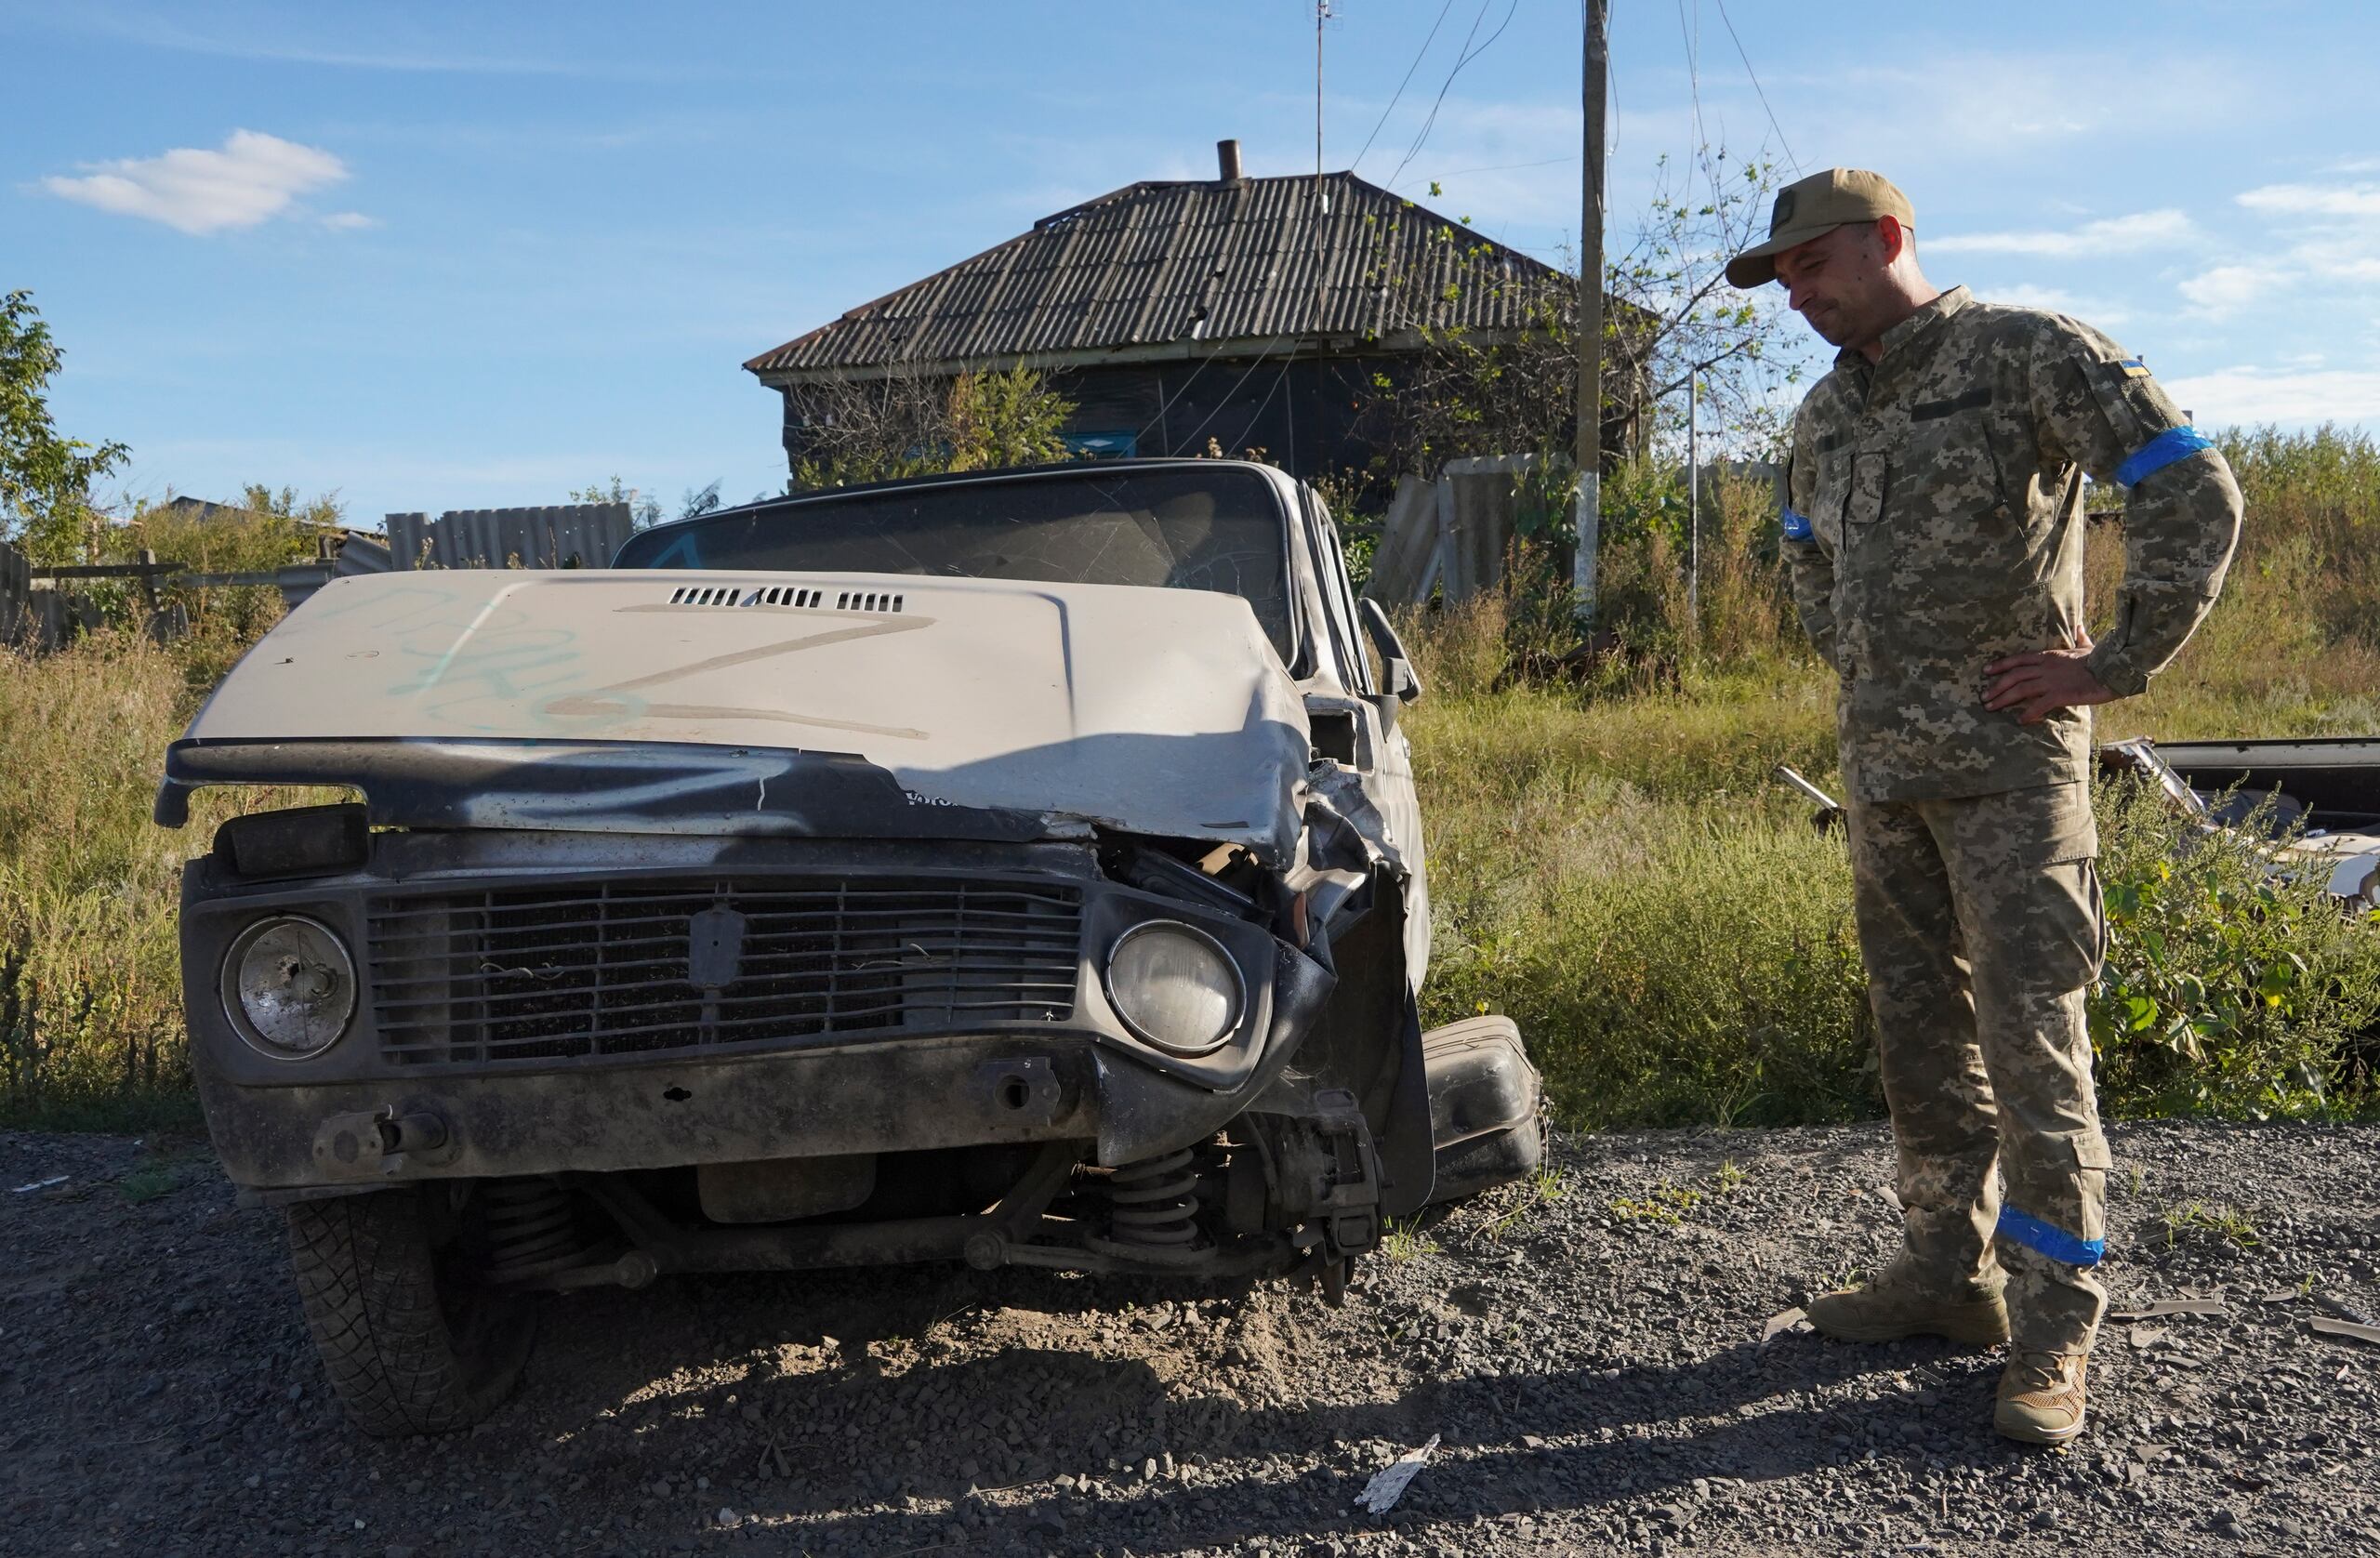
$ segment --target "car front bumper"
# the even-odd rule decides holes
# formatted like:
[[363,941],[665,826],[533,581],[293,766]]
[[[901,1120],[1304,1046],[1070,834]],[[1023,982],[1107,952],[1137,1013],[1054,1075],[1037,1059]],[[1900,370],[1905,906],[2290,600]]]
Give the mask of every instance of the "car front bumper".
[[[791,1157],[1078,1140],[1100,1164],[1132,1163],[1209,1137],[1264,1091],[1316,1018],[1333,985],[1329,972],[1263,926],[1104,879],[1088,851],[1066,846],[914,845],[453,833],[377,835],[361,868],[298,881],[243,882],[218,856],[193,863],[185,878],[182,940],[193,1063],[214,1144],[235,1183],[277,1196],[416,1180],[614,1171]],[[743,1026],[721,1028],[717,997],[684,1035],[641,1029],[633,1050],[606,1052],[600,989],[583,1023],[536,980],[586,982],[589,946],[617,932],[575,918],[549,955],[490,937],[532,901],[655,903],[654,894],[764,904],[826,881],[1001,891],[1043,888],[1079,906],[1071,999],[1032,1018],[981,1022],[892,993],[859,1027],[772,1021],[772,1012],[815,1003],[844,942],[803,962],[815,975],[787,997],[724,996]],[[271,914],[299,914],[333,930],[353,952],[359,985],[355,1015],[338,1041],[311,1061],[271,1059],[234,1029],[221,985],[224,956],[243,929]],[[1223,942],[1248,983],[1240,1029],[1215,1055],[1183,1061],[1142,1044],[1108,1006],[1099,969],[1120,931],[1153,917],[1189,922]],[[434,904],[441,940],[391,951],[388,928]],[[534,1028],[488,1021],[506,1003],[536,1001]],[[421,1000],[426,968],[437,975],[435,1004]]]

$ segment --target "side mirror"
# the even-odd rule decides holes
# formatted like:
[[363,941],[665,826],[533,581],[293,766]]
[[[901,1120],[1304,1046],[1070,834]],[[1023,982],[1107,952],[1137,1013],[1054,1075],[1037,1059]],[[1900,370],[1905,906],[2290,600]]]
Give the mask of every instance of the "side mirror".
[[1402,704],[1419,703],[1423,693],[1422,684],[1399,638],[1382,605],[1375,600],[1365,596],[1357,601],[1358,618],[1382,665],[1384,695]]

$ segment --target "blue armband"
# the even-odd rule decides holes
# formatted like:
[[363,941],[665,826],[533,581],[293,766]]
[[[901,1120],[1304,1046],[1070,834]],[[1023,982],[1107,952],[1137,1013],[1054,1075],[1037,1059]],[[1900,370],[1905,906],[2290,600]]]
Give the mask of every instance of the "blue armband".
[[1996,1226],[1996,1233],[2057,1261],[2084,1268],[2098,1264],[2104,1257],[2105,1240],[2084,1240],[2060,1228],[2004,1205]]
[[1780,509],[1780,520],[1783,535],[1788,541],[1809,542],[1815,539],[1811,521],[1786,506]]
[[2127,487],[2135,485],[2150,474],[2197,452],[2213,447],[2213,442],[2188,424],[2165,430],[2126,458],[2115,472],[2115,481]]

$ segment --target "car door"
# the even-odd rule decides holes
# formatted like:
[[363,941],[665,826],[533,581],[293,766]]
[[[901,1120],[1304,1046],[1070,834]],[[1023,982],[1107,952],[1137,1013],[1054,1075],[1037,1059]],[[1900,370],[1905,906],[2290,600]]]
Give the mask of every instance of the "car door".
[[1350,762],[1382,834],[1373,842],[1405,871],[1407,962],[1409,981],[1418,993],[1427,969],[1430,948],[1430,918],[1422,826],[1409,741],[1364,640],[1340,534],[1321,500],[1301,484],[1305,527],[1325,629],[1315,637],[1330,647],[1337,697],[1318,686],[1308,691],[1309,710],[1323,703],[1334,714],[1343,709],[1357,730]]

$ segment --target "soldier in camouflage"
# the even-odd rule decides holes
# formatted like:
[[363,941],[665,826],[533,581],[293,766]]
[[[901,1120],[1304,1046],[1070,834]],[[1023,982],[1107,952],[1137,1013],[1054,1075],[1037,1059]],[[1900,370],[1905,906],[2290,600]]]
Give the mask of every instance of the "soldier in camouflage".
[[[2085,1363],[2106,1300],[2091,1271],[2102,1257],[2108,1149],[2096,1110],[2083,1000],[2105,950],[2089,786],[2092,705],[2138,693],[2174,657],[2215,601],[2237,538],[2241,499],[2228,465],[2161,390],[2141,361],[2076,320],[1935,290],[1918,270],[1910,202],[1878,174],[1839,168],[1779,191],[1767,240],[1729,261],[1727,278],[1740,288],[1781,281],[1794,308],[1840,353],[1795,415],[1783,534],[1797,608],[1814,644],[1840,678],[1838,724],[1857,913],[1898,1162],[1904,1250],[1865,1287],[1813,1300],[1808,1314],[1818,1330],[1854,1340],[1933,1333],[1977,1344],[2011,1340],[1994,1424],[2012,1438],[2060,1444],[2083,1429]],[[2095,643],[2084,627],[2084,476],[2124,491],[2124,573],[2107,635]]]

